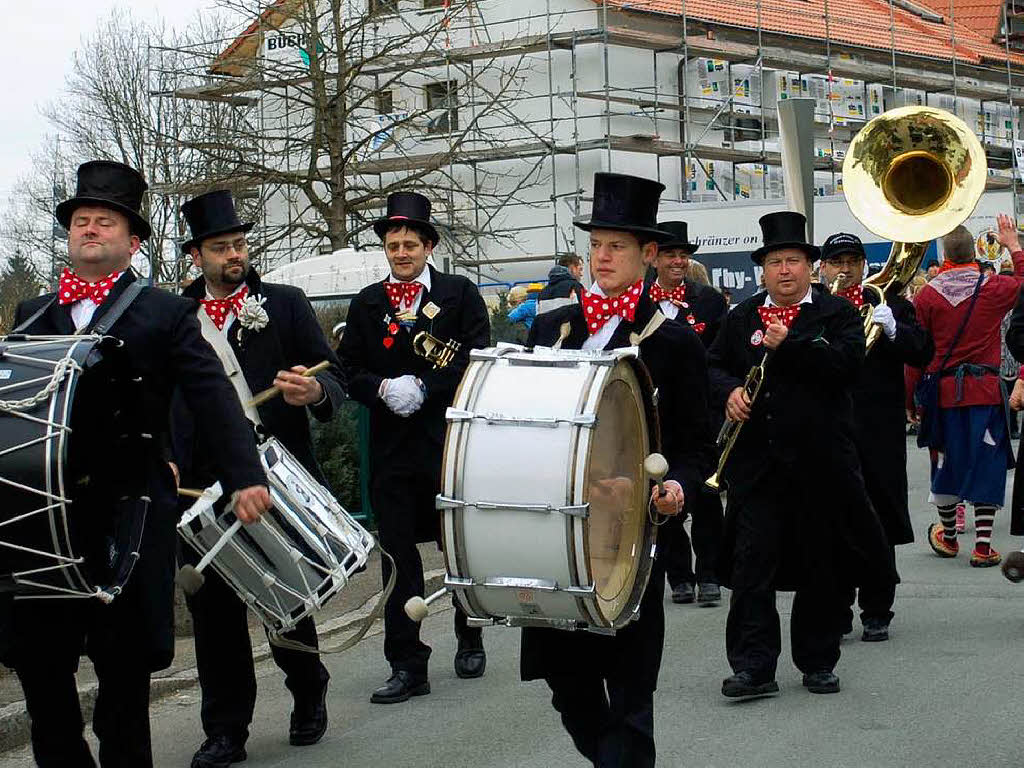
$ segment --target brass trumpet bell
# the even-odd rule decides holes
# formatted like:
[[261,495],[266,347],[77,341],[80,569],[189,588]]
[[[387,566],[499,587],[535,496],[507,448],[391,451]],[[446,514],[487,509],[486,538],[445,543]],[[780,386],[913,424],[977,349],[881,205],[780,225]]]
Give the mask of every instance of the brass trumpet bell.
[[458,342],[451,340],[444,342],[425,331],[421,331],[413,338],[413,349],[415,353],[433,363],[433,369],[443,368],[448,366],[462,345]]
[[983,148],[972,130],[953,114],[936,108],[911,106],[891,110],[871,120],[854,138],[843,163],[843,183],[846,199],[852,213],[870,231],[893,242],[920,243],[930,241],[951,231],[972,213],[984,189],[987,175],[987,161]]

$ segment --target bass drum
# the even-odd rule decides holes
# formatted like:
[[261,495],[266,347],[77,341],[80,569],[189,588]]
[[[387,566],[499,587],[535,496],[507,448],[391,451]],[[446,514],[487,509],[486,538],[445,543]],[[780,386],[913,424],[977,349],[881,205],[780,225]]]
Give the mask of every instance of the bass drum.
[[449,423],[443,462],[443,490],[437,502],[442,514],[443,545],[448,574],[446,582],[470,616],[516,626],[534,625],[608,632],[621,628],[635,617],[652,566],[656,529],[648,512],[650,487],[642,462],[658,445],[658,426],[650,377],[633,350],[593,352],[507,347],[475,351],[447,418]]

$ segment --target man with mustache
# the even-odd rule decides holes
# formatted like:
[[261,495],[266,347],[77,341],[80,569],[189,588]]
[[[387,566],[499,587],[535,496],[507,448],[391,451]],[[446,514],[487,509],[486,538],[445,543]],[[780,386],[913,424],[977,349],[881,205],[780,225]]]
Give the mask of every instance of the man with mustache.
[[[275,437],[322,484],[327,484],[314,456],[309,417],[328,422],[345,398],[342,372],[305,294],[291,286],[263,282],[251,265],[246,234],[254,225],[239,220],[230,191],[220,189],[187,201],[182,208],[192,236],[181,248],[203,273],[182,294],[196,303],[201,331],[216,351],[250,420],[265,434]],[[193,617],[197,664],[202,695],[202,724],[207,737],[193,758],[192,768],[219,768],[246,758],[245,746],[256,700],[256,683],[245,604],[219,575],[208,569],[203,587],[187,601]],[[317,654],[270,645],[274,661],[285,674],[285,682],[294,699],[288,739],[294,747],[319,742],[328,727],[326,697],[329,675]],[[174,454],[180,466],[182,485],[202,489],[217,481],[214,457],[221,445],[221,437],[180,407],[173,409]],[[305,617],[286,638],[314,648],[318,643],[313,617]],[[252,394],[276,385],[283,394],[254,408],[247,405]],[[252,325],[245,314],[259,305],[267,317],[265,328]],[[311,378],[301,373],[325,359],[333,365]],[[191,547],[182,547],[183,559],[195,565],[200,557]],[[250,429],[247,440],[255,445],[255,433]]]

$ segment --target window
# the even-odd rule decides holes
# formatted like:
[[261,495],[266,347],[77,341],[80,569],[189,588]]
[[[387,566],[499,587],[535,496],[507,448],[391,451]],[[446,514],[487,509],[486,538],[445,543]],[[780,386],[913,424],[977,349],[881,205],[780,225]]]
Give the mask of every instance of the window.
[[374,102],[376,114],[381,115],[385,115],[390,114],[394,111],[393,106],[393,91],[389,90],[379,90],[374,95]]
[[368,0],[368,12],[371,17],[375,16],[398,15],[398,0]]
[[459,127],[457,103],[457,81],[445,81],[426,85],[427,110],[431,112],[438,110],[445,110],[431,117],[427,130],[427,134],[445,134],[457,131]]

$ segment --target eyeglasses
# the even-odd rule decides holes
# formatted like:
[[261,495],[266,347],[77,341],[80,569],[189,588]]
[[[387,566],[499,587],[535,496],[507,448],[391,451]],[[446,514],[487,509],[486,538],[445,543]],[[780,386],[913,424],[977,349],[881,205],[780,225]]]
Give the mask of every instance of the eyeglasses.
[[248,249],[248,245],[245,237],[228,242],[219,242],[206,246],[207,250],[216,255],[225,255],[229,250],[233,250],[237,253],[242,254],[247,253]]

